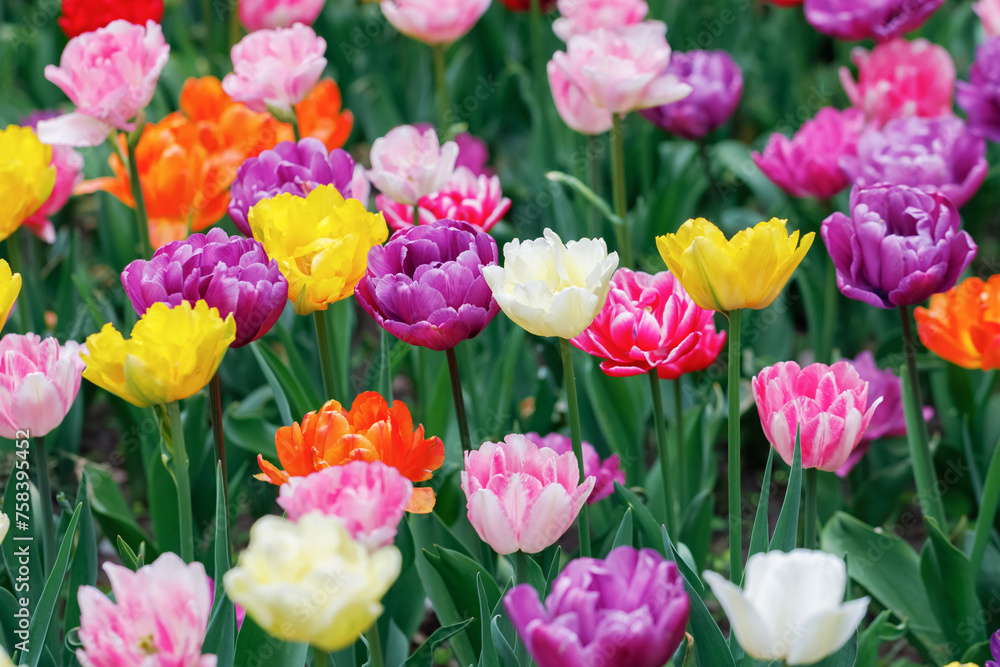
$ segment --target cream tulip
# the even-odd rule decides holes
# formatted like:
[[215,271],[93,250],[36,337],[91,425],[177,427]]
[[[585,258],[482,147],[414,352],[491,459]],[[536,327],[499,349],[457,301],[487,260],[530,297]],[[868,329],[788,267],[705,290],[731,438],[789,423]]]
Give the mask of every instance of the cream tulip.
[[515,240],[504,245],[504,266],[483,266],[483,274],[501,308],[509,318],[532,334],[570,339],[578,335],[591,324],[604,305],[610,288],[610,280],[618,265],[617,252],[608,253],[604,239],[582,239],[564,244],[558,235],[550,229],[546,229],[542,238],[526,241]]
[[10,523],[9,517],[4,513],[0,512],[0,543],[2,543],[9,529]]
[[807,549],[797,549],[788,553],[776,552],[757,554],[748,559],[744,590],[714,572],[705,572],[703,576],[726,613],[740,644],[750,656],[763,661],[785,661],[790,665],[811,665],[838,651],[855,632],[868,607],[869,597],[843,602],[847,581],[846,567],[843,560],[831,554]]

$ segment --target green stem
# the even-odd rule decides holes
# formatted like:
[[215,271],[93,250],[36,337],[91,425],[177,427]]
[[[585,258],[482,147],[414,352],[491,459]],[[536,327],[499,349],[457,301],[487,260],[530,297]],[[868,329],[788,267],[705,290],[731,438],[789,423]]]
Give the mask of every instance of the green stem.
[[313,648],[313,660],[312,667],[329,667],[331,661],[328,653],[317,648]]
[[293,131],[293,135],[296,143],[300,141],[302,137],[296,109],[293,105],[290,117],[290,123],[292,127]]
[[[599,194],[601,177],[600,162],[594,157],[598,154],[597,145],[599,140],[597,136],[592,135],[587,137],[587,143],[586,164],[588,185],[595,194]],[[599,211],[593,206],[586,206],[588,235],[592,238],[601,238],[601,217]]]
[[380,392],[385,399],[389,404],[393,404],[393,378],[392,374],[389,335],[385,330],[382,330],[380,336],[380,359],[379,378]]
[[379,629],[377,619],[366,633],[369,647],[369,667],[383,667],[384,663]]
[[994,450],[987,473],[976,522],[976,528],[972,550],[970,558],[971,572],[979,572],[995,519],[998,505],[1000,501],[1000,441]]
[[420,224],[419,205],[419,201],[413,205],[413,225],[415,226]]
[[143,131],[144,120],[136,124],[136,129],[129,137],[127,141],[128,163],[130,185],[135,207],[135,212],[140,244],[139,252],[143,258],[150,258],[153,252],[150,241],[148,221],[143,192],[141,184],[136,156],[136,147]]
[[709,190],[713,197],[717,196],[720,192],[719,187],[711,168],[711,159],[706,141],[702,140],[697,142],[699,149],[699,155],[707,178]]
[[37,485],[43,508],[43,517],[42,515],[44,541],[43,545],[45,566],[47,571],[51,569],[55,561],[56,549],[54,516],[52,506],[52,497],[48,466],[48,460],[43,436],[39,436],[34,443]]
[[942,500],[937,490],[937,478],[925,423],[919,413],[923,404],[916,360],[916,343],[907,306],[900,306],[899,310],[903,331],[908,380],[911,392],[911,407],[913,414],[908,421],[913,423],[915,433],[907,438],[910,449],[912,464],[922,512],[936,521],[943,532],[947,532],[948,526]]
[[652,408],[657,441],[663,489],[666,527],[668,533],[674,541],[678,539],[675,520],[676,504],[675,500],[676,490],[670,479],[673,468],[671,467],[665,422],[663,412],[660,382],[656,369],[651,369],[648,374],[650,384],[653,407]]
[[462,390],[457,358],[454,348],[448,348],[446,353],[451,383],[453,399],[455,407],[462,447],[463,452],[468,452],[472,450],[467,416],[464,398]]
[[230,3],[229,26],[229,44],[230,48],[239,42],[242,36],[242,30],[239,18],[238,3],[233,2]]
[[213,376],[209,384],[211,405],[211,418],[216,458],[221,466],[223,485],[223,494],[227,509],[229,496],[227,463],[223,427],[223,410],[219,375],[217,371]]
[[823,320],[820,327],[820,334],[816,357],[817,361],[824,364],[832,364],[833,343],[836,326],[838,289],[836,282],[836,269],[833,261],[827,258],[824,299]]
[[[25,274],[23,266],[19,241],[19,235],[15,232],[6,239],[6,243],[10,268],[13,274],[21,274],[22,288],[27,293],[26,287],[31,277]],[[13,308],[16,312],[19,329],[23,333],[28,333],[30,330],[28,305],[25,299],[17,299]],[[4,323],[0,320],[0,329]]]
[[683,381],[681,376],[674,380],[674,400],[677,449],[677,459],[674,464],[677,470],[676,481],[678,502],[682,508],[688,497],[687,489],[686,445],[683,418]]
[[621,261],[620,266],[628,268],[633,267],[631,241],[628,227],[627,212],[624,147],[624,117],[619,114],[614,114],[613,126],[611,132],[611,149],[613,197],[616,215],[620,218],[621,224],[615,226],[618,242]]
[[446,55],[447,45],[443,44],[437,44],[432,47],[434,65],[436,89],[436,100],[439,119],[439,133],[445,138],[449,132],[448,113],[450,104],[446,76]]
[[740,347],[742,312],[738,309],[728,312],[729,321],[728,394],[729,411],[728,420],[728,472],[729,546],[731,573],[731,581],[739,584],[742,578],[742,541],[740,439],[740,362],[741,352]]
[[[582,437],[576,384],[570,344],[567,339],[560,339],[560,347],[564,373],[564,382],[566,389],[568,409],[568,416],[571,436],[572,448],[578,462],[580,474],[580,482],[584,483],[585,477],[584,462],[582,450]],[[584,503],[578,517],[579,534],[581,555],[588,558],[591,554],[591,542],[588,504]]]
[[194,535],[192,501],[189,474],[189,463],[186,447],[179,401],[166,404],[167,427],[169,431],[171,460],[178,498],[178,503],[181,557],[187,564],[194,561]]
[[819,523],[817,498],[818,484],[818,468],[809,468],[805,470],[805,491],[804,538],[803,547],[807,549],[817,549],[817,528]]
[[335,398],[346,400],[346,396],[338,396],[335,385],[333,363],[333,352],[330,347],[329,340],[327,317],[328,310],[316,310],[314,314],[314,319],[324,392],[324,400],[329,400]]
[[[523,551],[519,550],[513,554],[515,569],[515,582],[518,584],[530,584],[528,572],[528,556]],[[529,660],[527,648],[523,640],[518,636],[515,647],[515,661],[516,665],[527,665]]]

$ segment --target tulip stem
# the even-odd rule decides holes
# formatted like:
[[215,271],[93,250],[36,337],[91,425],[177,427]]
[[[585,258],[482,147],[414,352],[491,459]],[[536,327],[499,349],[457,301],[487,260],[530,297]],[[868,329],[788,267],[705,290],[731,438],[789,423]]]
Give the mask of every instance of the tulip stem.
[[[600,151],[598,147],[599,137],[592,135],[587,137],[587,148],[586,157],[588,185],[595,194],[599,194],[601,189],[601,173],[600,164],[596,157]],[[602,237],[601,228],[601,218],[599,210],[594,206],[587,206],[587,223],[588,235],[592,238]]]
[[448,364],[452,390],[462,447],[463,452],[467,452],[471,451],[471,440],[466,410],[462,388],[457,358],[454,347],[446,350]]
[[621,223],[615,225],[621,262],[620,266],[632,269],[633,264],[631,242],[628,228],[624,149],[624,117],[616,112],[613,116],[613,126],[611,132],[611,152],[613,197],[616,215],[620,218]]
[[338,396],[336,391],[333,366],[333,355],[330,347],[328,329],[326,318],[327,310],[316,310],[314,314],[314,318],[323,385],[325,395],[323,400],[329,400],[334,398],[345,399],[346,397]]
[[290,116],[290,124],[292,128],[295,141],[297,144],[301,139],[301,133],[300,126],[298,121],[297,112],[294,106],[292,106],[292,110]]
[[317,648],[313,648],[313,658],[312,667],[329,667],[330,661],[329,655],[327,652]]
[[380,335],[380,359],[379,378],[380,392],[387,402],[391,405],[393,402],[393,381],[391,355],[389,341],[389,334],[383,329]]
[[[15,233],[6,238],[6,243],[10,268],[13,274],[21,274],[21,279],[23,284],[27,284],[32,277],[25,274],[23,266],[19,241],[19,235]],[[18,303],[15,299],[14,310],[18,319],[18,325],[22,333],[28,333],[31,328],[29,321],[29,315],[27,300],[21,299],[22,303]],[[0,320],[0,329],[2,329],[4,322]]]
[[229,44],[230,49],[240,41],[242,32],[238,9],[238,3],[230,3],[230,8],[228,32]]
[[369,667],[383,667],[384,663],[380,636],[377,619],[366,633],[369,649]]
[[817,529],[819,522],[817,497],[818,487],[818,468],[809,468],[805,470],[805,502],[804,525],[804,536],[803,547],[807,549],[817,549]]
[[686,447],[685,434],[683,422],[683,384],[682,375],[674,380],[674,401],[676,428],[677,452],[677,459],[674,464],[677,470],[677,503],[682,507],[687,498],[687,490]]
[[194,538],[192,501],[189,474],[189,465],[179,402],[175,401],[159,408],[165,411],[163,430],[164,442],[168,444],[172,471],[176,486],[178,499],[178,519],[180,535],[180,555],[187,564],[194,561]]
[[[578,462],[581,484],[586,480],[584,465],[579,407],[570,343],[567,339],[561,338],[560,343],[561,356],[564,369],[564,382],[566,389],[572,448]],[[591,551],[589,512],[588,505],[585,501],[578,516],[580,549],[582,557],[590,557]]]
[[728,390],[728,402],[729,406],[728,423],[728,496],[731,581],[738,585],[742,578],[742,541],[740,439],[740,355],[742,310],[736,309],[728,312],[729,323]]
[[836,326],[838,290],[836,280],[836,269],[832,260],[827,257],[824,300],[823,321],[820,327],[819,343],[816,356],[817,361],[824,364],[832,364],[832,359],[834,332]]
[[904,409],[909,408],[914,413],[907,418],[908,430],[915,429],[916,433],[908,434],[908,440],[919,500],[923,514],[934,519],[942,531],[947,532],[948,525],[941,497],[937,490],[937,478],[926,428],[926,422],[919,416],[923,403],[916,360],[916,340],[913,333],[909,312],[907,306],[899,306],[903,331],[908,380],[910,386],[911,402],[904,401]]
[[38,436],[34,443],[37,485],[43,508],[43,514],[42,519],[44,540],[43,544],[45,565],[47,570],[51,569],[55,560],[56,551],[54,516],[52,509],[51,491],[48,467],[48,460],[45,447],[44,436]]
[[222,476],[224,501],[227,508],[229,495],[227,465],[223,427],[223,410],[219,375],[217,371],[213,376],[209,384],[212,415],[211,417],[216,458],[220,462]]
[[153,252],[150,240],[148,221],[144,198],[136,156],[136,147],[143,131],[144,121],[136,124],[136,130],[127,138],[128,164],[130,185],[135,207],[135,212],[138,229],[141,257],[146,258],[151,257]]
[[[513,555],[515,570],[515,582],[520,585],[523,584],[530,585],[530,581],[528,573],[528,555],[519,549]],[[518,635],[515,647],[515,664],[521,666],[529,664],[527,648],[522,638]]]
[[675,513],[676,509],[675,494],[675,485],[670,481],[671,473],[674,469],[670,464],[669,446],[663,412],[660,381],[655,368],[648,372],[651,390],[653,418],[655,427],[658,449],[664,500],[665,522],[667,532],[673,540],[677,540]]
[[439,133],[443,141],[449,134],[448,113],[450,104],[446,76],[446,44],[437,44],[432,46],[436,88],[436,101],[438,109],[439,123]]

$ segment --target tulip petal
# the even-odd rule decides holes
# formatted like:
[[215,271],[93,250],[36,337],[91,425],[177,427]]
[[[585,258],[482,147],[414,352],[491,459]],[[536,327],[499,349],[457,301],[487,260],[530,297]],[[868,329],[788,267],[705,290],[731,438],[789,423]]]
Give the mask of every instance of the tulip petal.
[[841,648],[856,631],[867,611],[870,600],[867,597],[845,603],[835,610],[817,615],[805,620],[789,647],[787,657],[788,665],[811,665],[834,653]]
[[729,619],[737,639],[747,654],[760,660],[775,660],[784,658],[783,645],[772,636],[772,630],[759,612],[745,596],[741,589],[717,573],[706,571],[703,575],[704,580],[712,590]]

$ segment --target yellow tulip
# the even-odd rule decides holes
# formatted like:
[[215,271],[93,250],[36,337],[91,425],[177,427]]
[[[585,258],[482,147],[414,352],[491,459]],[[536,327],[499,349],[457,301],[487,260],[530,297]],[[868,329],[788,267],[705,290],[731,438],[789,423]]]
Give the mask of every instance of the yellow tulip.
[[760,309],[767,307],[775,300],[812,244],[815,234],[808,233],[799,241],[799,232],[787,233],[785,220],[772,219],[739,232],[730,240],[712,223],[701,217],[684,223],[676,233],[657,237],[657,247],[668,268],[678,279],[697,304],[703,308],[724,312],[745,308]]
[[80,354],[86,364],[84,378],[139,407],[171,403],[191,396],[207,385],[217,369],[226,351],[235,338],[236,326],[232,314],[223,321],[216,308],[210,308],[205,301],[199,301],[193,306],[187,301],[173,308],[163,303],[154,303],[132,329],[131,338],[127,340],[109,323],[100,332],[86,338],[87,351]]
[[277,261],[279,268],[289,283],[289,297],[297,314],[307,314],[326,309],[332,303],[351,296],[355,287],[366,271],[368,251],[388,238],[388,229],[382,214],[370,214],[358,200],[345,200],[333,186],[320,185],[303,198],[287,193],[259,202],[251,209],[248,217],[254,238],[262,244],[268,256]]
[[956,661],[949,664],[945,667],[978,667],[978,665],[971,663],[964,663],[960,664],[960,663]]
[[0,201],[4,202],[0,210],[0,240],[5,239],[14,233],[28,217],[38,210],[50,195],[55,184],[56,170],[51,164],[53,148],[40,142],[32,128],[11,125],[0,131]]
[[22,279],[20,274],[14,274],[6,261],[0,259],[0,328],[1,330],[8,317],[16,300],[21,288]]

